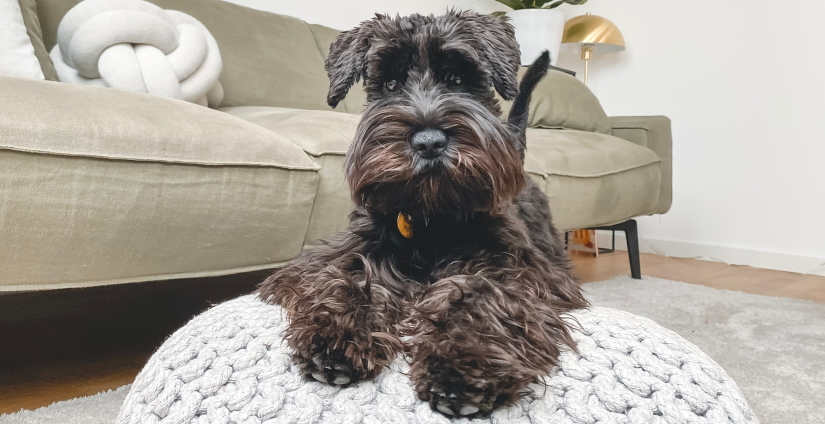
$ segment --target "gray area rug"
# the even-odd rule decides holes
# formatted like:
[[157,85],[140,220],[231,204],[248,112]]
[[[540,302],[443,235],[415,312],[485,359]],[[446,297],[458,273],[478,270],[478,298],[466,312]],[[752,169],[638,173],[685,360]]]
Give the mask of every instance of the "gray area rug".
[[650,318],[695,344],[721,365],[739,386],[751,406],[763,424],[825,424],[825,305],[796,299],[755,295],[647,277],[642,281],[636,281],[625,276],[607,281],[583,285],[593,304],[622,310]]
[[114,423],[121,406],[129,390],[130,385],[126,385],[115,390],[103,392],[92,396],[77,398],[65,401],[57,402],[49,406],[37,409],[33,411],[23,410],[17,413],[0,415],[0,423],[7,424],[92,424],[110,424]]
[[[763,424],[825,424],[825,305],[801,300],[754,295],[647,277],[641,281],[619,276],[608,281],[586,284],[585,291],[594,305],[619,309],[650,318],[700,347],[722,366],[737,383]],[[60,402],[44,408],[0,416],[0,424],[68,423],[112,424],[129,387],[125,386],[116,390],[89,397]]]

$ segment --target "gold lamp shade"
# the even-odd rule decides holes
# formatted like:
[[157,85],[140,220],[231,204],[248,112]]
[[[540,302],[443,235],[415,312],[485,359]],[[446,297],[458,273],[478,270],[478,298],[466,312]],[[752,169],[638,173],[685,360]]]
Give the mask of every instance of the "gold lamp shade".
[[619,52],[625,50],[625,43],[624,38],[619,29],[608,19],[595,15],[588,14],[573,18],[567,21],[565,25],[562,41],[564,50],[573,53],[579,53],[583,45],[592,47],[593,53],[602,54]]
[[568,20],[565,25],[562,41],[562,51],[571,53],[580,54],[585,63],[584,84],[588,85],[589,61],[593,54],[606,54],[619,52],[625,50],[625,43],[624,38],[619,29],[608,19],[588,13]]

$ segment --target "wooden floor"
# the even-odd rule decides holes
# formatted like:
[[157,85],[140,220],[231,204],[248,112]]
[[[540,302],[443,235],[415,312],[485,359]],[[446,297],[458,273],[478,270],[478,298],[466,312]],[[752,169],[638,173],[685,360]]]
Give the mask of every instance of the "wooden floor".
[[[57,401],[90,395],[130,383],[151,354],[171,332],[211,305],[252,291],[256,283],[262,280],[266,271],[233,276],[93,288],[0,295],[0,414],[44,406]],[[642,254],[642,271],[644,275],[763,295],[792,297],[825,303],[825,277],[811,276],[689,259],[678,259]],[[626,252],[618,251],[595,258],[589,255],[574,254],[573,261],[577,275],[583,283],[604,280],[629,273]]]
[[[692,259],[672,258],[649,254],[641,254],[642,275],[702,285],[719,289],[735,290],[754,294],[795,298],[825,303],[825,277],[819,276],[761,269],[745,266],[728,265],[724,263]],[[575,251],[571,254],[577,275],[582,282],[592,282],[606,280],[618,275],[629,275],[630,271],[626,251],[617,251],[609,254],[604,254],[596,258],[589,254],[579,254]]]

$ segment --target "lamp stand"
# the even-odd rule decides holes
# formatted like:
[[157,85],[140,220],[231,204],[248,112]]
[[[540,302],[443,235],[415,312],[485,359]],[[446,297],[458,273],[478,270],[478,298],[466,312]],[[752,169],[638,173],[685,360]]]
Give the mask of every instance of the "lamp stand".
[[584,69],[584,83],[586,87],[588,85],[588,81],[589,61],[592,57],[593,47],[586,44],[582,46],[581,57],[585,64]]

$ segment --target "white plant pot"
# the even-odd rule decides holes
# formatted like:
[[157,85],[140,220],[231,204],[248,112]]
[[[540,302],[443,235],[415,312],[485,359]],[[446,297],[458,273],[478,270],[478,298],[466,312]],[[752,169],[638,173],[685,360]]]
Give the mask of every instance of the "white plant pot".
[[521,56],[521,64],[525,66],[531,64],[545,49],[550,51],[552,65],[556,65],[560,51],[566,17],[564,12],[553,9],[522,9],[506,13],[515,29],[515,35],[520,46]]

